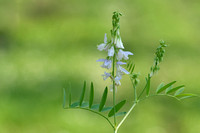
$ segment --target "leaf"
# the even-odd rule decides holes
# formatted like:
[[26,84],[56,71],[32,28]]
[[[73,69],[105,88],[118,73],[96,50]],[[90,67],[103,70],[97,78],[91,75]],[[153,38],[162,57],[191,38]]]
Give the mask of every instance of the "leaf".
[[63,89],[63,108],[65,108],[66,100],[66,92],[64,87]]
[[79,102],[73,102],[75,103],[71,104],[72,105],[69,107],[74,108],[78,106],[79,106]]
[[86,87],[86,81],[84,81],[84,84],[80,98],[79,105],[80,106],[81,106],[84,98]]
[[90,96],[89,101],[89,108],[91,108],[93,103],[94,95],[94,89],[93,82],[91,82]]
[[158,90],[164,86],[164,83],[163,82],[159,84],[157,88],[157,90]]
[[135,63],[132,68],[130,73],[132,74],[135,68]]
[[180,94],[175,96],[180,99],[180,100],[193,97],[194,97],[198,96],[194,94],[188,94],[190,93],[186,94]]
[[[126,102],[126,100],[124,100],[120,102],[114,106],[111,110],[108,115],[108,117],[111,117],[123,107]],[[114,111],[115,108],[115,113]]]
[[177,90],[175,94],[173,95],[175,96],[181,94],[184,90],[184,88],[180,88],[182,89]]
[[96,105],[92,105],[91,109],[94,110],[100,109],[99,108],[99,104],[94,104]]
[[129,68],[129,70],[130,72],[133,65],[132,62]]
[[118,117],[116,116],[121,116],[126,114],[126,112],[118,112],[120,113],[116,113],[115,116]]
[[101,112],[105,112],[111,110],[113,108],[111,107],[104,107]]
[[182,85],[174,88],[172,88],[166,91],[167,94],[174,92],[180,89],[181,88],[185,87],[186,86]]
[[99,107],[99,112],[101,112],[106,102],[107,98],[108,88],[106,87],[103,94]]
[[130,61],[127,65],[127,69],[128,69],[131,63]]
[[160,93],[175,83],[176,83],[176,81],[172,81],[174,82],[171,82],[166,85],[162,87],[157,90],[156,91],[157,94]]
[[165,94],[167,94],[167,92],[173,88],[173,85],[169,87],[165,90]]
[[85,108],[89,106],[89,103],[87,102],[83,102],[81,106],[83,108]]
[[148,77],[148,78],[146,82],[146,88],[145,86],[146,90],[146,94],[148,97],[150,90],[150,80],[151,78],[149,74]]

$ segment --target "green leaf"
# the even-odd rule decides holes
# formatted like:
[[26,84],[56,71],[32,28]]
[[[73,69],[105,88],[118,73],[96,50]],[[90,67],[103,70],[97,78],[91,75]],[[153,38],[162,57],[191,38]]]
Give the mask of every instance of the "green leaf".
[[135,68],[135,63],[132,68],[130,73],[132,74]]
[[66,92],[64,87],[63,89],[63,108],[65,108],[66,100]]
[[129,72],[130,72],[133,65],[132,62],[129,68]]
[[173,88],[173,85],[169,87],[165,90],[165,94],[167,94],[167,92]]
[[76,102],[72,103],[70,107],[73,108],[77,107],[78,105],[79,107],[79,102]]
[[103,94],[99,107],[99,112],[101,112],[106,102],[107,98],[108,88],[106,87]]
[[93,103],[94,95],[94,89],[93,82],[91,82],[90,96],[89,101],[89,108],[91,108]]
[[104,107],[101,112],[105,112],[111,110],[113,108],[111,107]]
[[128,69],[131,63],[130,61],[127,65],[127,69]]
[[116,116],[121,116],[126,114],[126,112],[118,112],[120,113],[116,113],[115,116],[118,117]]
[[99,104],[94,104],[96,105],[92,105],[91,109],[94,110],[100,109],[99,108]]
[[84,81],[84,84],[80,98],[79,105],[80,106],[81,106],[84,98],[86,87],[86,81]]
[[164,83],[163,82],[159,84],[157,88],[157,90],[158,90],[164,86]]
[[[126,100],[124,100],[120,102],[114,106],[111,110],[108,115],[108,117],[111,117],[116,113],[123,107],[126,102]],[[115,113],[114,111],[115,108]]]
[[175,94],[173,95],[175,96],[181,94],[184,90],[184,88],[180,88],[182,89],[177,90]]
[[171,82],[164,86],[156,90],[157,95],[159,93],[160,93],[166,89],[171,86],[175,83],[176,83],[176,81],[172,81],[174,82]]
[[186,94],[180,94],[175,96],[180,99],[180,100],[193,97],[194,97],[198,96],[194,94],[188,94],[190,93]]
[[89,106],[89,103],[87,102],[83,102],[81,106],[83,108],[85,108]]
[[146,88],[145,86],[146,90],[146,94],[148,97],[150,90],[150,80],[151,78],[149,74],[146,82]]
[[168,94],[176,91],[180,89],[181,88],[186,87],[183,85],[173,88],[169,89],[167,89],[166,93]]

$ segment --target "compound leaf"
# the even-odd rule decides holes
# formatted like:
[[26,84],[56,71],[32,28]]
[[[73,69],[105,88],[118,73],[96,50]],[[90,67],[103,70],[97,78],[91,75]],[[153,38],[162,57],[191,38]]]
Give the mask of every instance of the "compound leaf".
[[81,106],[84,98],[86,87],[86,81],[84,81],[84,84],[80,98],[79,105],[80,106]]
[[91,108],[93,103],[94,95],[94,89],[93,82],[91,82],[90,96],[89,99],[89,108]]
[[[124,100],[120,102],[114,106],[111,110],[108,115],[108,117],[111,117],[123,107],[126,102],[126,100]],[[115,113],[114,111],[115,109]]]
[[103,94],[99,107],[99,112],[101,112],[106,102],[107,98],[108,88],[106,87]]
[[162,87],[157,89],[156,92],[157,94],[160,93],[165,90],[171,86],[175,83],[176,83],[176,81],[172,81],[174,82],[171,82],[166,85]]

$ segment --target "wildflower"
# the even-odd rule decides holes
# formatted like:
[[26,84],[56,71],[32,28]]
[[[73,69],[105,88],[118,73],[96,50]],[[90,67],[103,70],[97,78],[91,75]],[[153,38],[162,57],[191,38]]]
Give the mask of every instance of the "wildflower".
[[118,60],[117,65],[122,65],[127,64],[127,63],[119,61]]
[[109,57],[113,56],[115,51],[114,50],[114,46],[113,46],[109,49],[108,50],[108,56],[111,56]]
[[110,60],[104,59],[100,59],[96,61],[99,62],[104,62],[102,66],[101,64],[101,67],[109,69],[112,67],[112,61]]
[[104,72],[103,76],[102,74],[104,80],[105,80],[110,77],[111,77],[111,73]]
[[107,50],[108,46],[107,45],[107,34],[105,33],[104,39],[104,43],[101,44],[97,46],[97,49],[100,51]]
[[119,51],[117,55],[117,60],[122,60],[123,59],[128,60],[130,58],[127,56],[132,55],[134,54],[128,51],[124,51],[120,49],[119,50]]
[[124,49],[124,48],[121,38],[120,37],[116,39],[115,42],[117,48],[119,48]]
[[126,74],[129,74],[129,72],[125,69],[119,65],[116,65],[117,69],[117,72],[115,73],[122,73],[122,72]]

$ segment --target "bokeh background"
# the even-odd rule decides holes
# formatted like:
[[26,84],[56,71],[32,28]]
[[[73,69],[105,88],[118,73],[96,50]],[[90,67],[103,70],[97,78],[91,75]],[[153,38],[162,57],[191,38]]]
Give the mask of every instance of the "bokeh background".
[[[122,12],[121,23],[121,34],[126,50],[132,51],[135,55],[131,58],[136,64],[136,72],[140,72],[141,85],[138,87],[139,92],[144,85],[144,78],[148,72],[153,62],[154,54],[156,48],[159,44],[159,40],[163,39],[169,44],[164,61],[161,65],[161,69],[157,75],[152,79],[152,92],[154,92],[158,84],[164,81],[165,83],[177,80],[177,85],[186,84],[186,92],[190,92],[200,94],[200,36],[200,0],[194,0],[106,0],[0,0],[0,132],[3,133],[98,133],[109,133],[113,131],[106,121],[98,116],[85,111],[73,110],[66,110],[62,109],[62,89],[68,87],[68,83],[71,81],[73,97],[73,101],[77,100],[81,90],[84,81],[86,79],[88,87],[92,80],[95,86],[95,103],[99,102],[105,86],[110,86],[110,81],[103,82],[101,75],[104,71],[96,61],[97,59],[106,57],[106,53],[97,51],[96,46],[102,42],[104,37],[104,33],[109,33],[112,27],[111,22],[112,12],[116,10]],[[200,99],[196,98],[186,100],[181,103],[170,98],[164,97],[154,97],[142,102],[138,105],[118,132],[123,133],[200,133]],[[117,92],[118,101],[126,98],[128,102],[124,110],[129,107],[133,97],[133,92],[130,81],[125,76],[121,85]],[[111,92],[109,92],[109,100],[111,100]],[[110,101],[106,103],[109,105]]]

